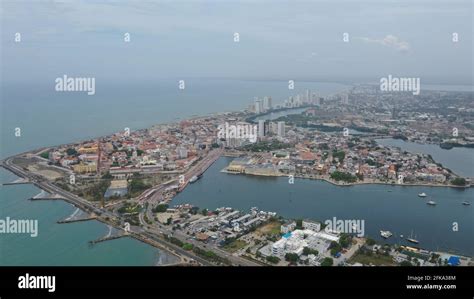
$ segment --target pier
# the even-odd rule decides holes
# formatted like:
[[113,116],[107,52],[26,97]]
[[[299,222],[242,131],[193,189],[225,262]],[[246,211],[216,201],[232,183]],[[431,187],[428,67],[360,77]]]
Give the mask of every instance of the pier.
[[2,185],[9,185],[26,184],[31,184],[31,183],[28,179],[24,178],[21,178],[21,177],[11,182],[7,183],[3,183]]
[[64,198],[58,194],[54,193],[52,194],[48,193],[43,190],[40,193],[31,198],[28,199],[33,201],[40,200],[64,200]]
[[89,241],[89,244],[92,245],[110,240],[118,239],[124,237],[128,236],[129,234],[122,231],[116,229],[110,226],[109,227],[109,231],[107,235],[103,237],[99,238],[95,240]]
[[62,220],[57,221],[58,224],[62,224],[69,223],[85,221],[93,220],[97,219],[97,216],[94,214],[89,215],[89,214],[82,211],[78,208],[70,215],[70,216]]

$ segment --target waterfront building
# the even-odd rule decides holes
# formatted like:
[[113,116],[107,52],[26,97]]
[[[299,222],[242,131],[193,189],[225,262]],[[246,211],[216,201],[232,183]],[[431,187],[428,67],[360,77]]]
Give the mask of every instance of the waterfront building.
[[302,223],[303,228],[306,229],[318,232],[321,228],[321,224],[320,223],[306,220],[303,220]]

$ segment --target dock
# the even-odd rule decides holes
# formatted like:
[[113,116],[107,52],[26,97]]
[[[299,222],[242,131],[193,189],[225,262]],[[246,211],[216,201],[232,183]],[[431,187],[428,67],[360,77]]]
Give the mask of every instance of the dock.
[[53,193],[53,194],[48,193],[43,190],[40,193],[31,198],[28,199],[33,201],[40,200],[64,200],[64,198],[58,194]]
[[19,178],[11,182],[7,183],[3,183],[2,185],[9,185],[26,184],[31,184],[31,183],[28,179],[24,178]]
[[62,220],[57,221],[58,224],[63,224],[77,222],[93,220],[97,219],[97,216],[94,214],[89,215],[88,213],[82,212],[78,207],[70,216]]
[[95,240],[89,241],[89,244],[92,245],[103,242],[111,240],[118,239],[124,237],[129,236],[129,234],[117,229],[110,226],[109,227],[109,231],[107,235],[103,237],[99,238]]
[[124,237],[128,236],[124,234],[121,235],[116,235],[103,237],[95,240],[89,241],[89,244],[94,245],[98,243],[104,242],[110,240],[118,239]]

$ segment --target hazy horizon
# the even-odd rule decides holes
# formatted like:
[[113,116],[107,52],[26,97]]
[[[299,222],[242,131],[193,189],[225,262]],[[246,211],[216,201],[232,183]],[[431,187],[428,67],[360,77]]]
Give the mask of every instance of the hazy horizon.
[[[1,1],[2,29],[2,84],[34,82],[52,84],[55,78],[63,75],[95,77],[102,82],[145,81],[174,78],[210,78],[256,80],[287,80],[356,83],[378,82],[379,78],[389,75],[420,78],[423,84],[473,85],[473,39],[472,1],[434,1],[418,0],[414,1],[365,1],[359,4],[348,1],[246,1],[242,2],[194,1],[119,2],[89,1]],[[451,39],[454,32],[458,34],[459,41],[455,43]],[[15,33],[21,33],[21,42],[15,42]],[[124,42],[124,33],[130,33],[130,42]],[[239,42],[234,42],[234,33],[239,33]],[[344,42],[344,33],[348,33],[349,42]]]

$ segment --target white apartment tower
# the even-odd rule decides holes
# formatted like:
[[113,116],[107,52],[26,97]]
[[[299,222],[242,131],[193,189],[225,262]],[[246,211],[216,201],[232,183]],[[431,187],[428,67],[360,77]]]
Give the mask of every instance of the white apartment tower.
[[277,135],[280,137],[284,137],[285,135],[285,122],[283,121],[279,121],[277,124]]

